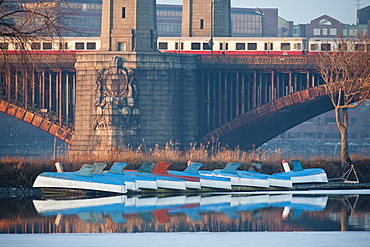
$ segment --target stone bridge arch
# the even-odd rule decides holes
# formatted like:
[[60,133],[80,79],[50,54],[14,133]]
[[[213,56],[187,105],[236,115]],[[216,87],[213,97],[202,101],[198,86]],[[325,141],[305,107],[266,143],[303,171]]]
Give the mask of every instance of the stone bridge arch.
[[237,147],[244,149],[250,149],[261,146],[262,144],[293,127],[311,118],[333,109],[333,106],[328,96],[325,84],[299,91],[271,101],[259,107],[245,113],[235,118],[204,136],[200,141],[204,144],[208,144],[212,142],[218,141],[224,146],[226,145],[232,148]]
[[2,112],[16,118],[44,131],[52,135],[69,144],[71,144],[74,136],[74,132],[71,128],[67,128],[59,125],[48,119],[38,114],[2,100],[0,100],[0,112]]

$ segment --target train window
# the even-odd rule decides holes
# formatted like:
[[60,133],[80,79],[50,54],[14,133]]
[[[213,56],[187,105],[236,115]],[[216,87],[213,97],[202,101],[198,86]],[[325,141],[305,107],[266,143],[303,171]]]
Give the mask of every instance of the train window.
[[159,42],[158,47],[159,50],[167,50],[168,48],[168,43],[166,42]]
[[46,42],[44,43],[43,44],[43,48],[42,46],[43,50],[52,50],[52,43],[50,42]]
[[281,50],[288,51],[290,51],[291,47],[291,44],[289,43],[281,43]]
[[84,50],[85,48],[83,47],[85,47],[83,42],[76,42],[75,45],[75,50]]
[[59,45],[59,50],[67,50],[68,48],[68,43],[66,42],[60,42]]
[[191,50],[200,50],[201,46],[201,44],[199,43],[191,43]]
[[210,43],[203,43],[203,50],[211,50],[211,48],[209,44]]
[[331,49],[331,45],[327,43],[323,44],[321,44],[321,51],[330,51]]
[[292,49],[297,50],[302,50],[302,46],[301,43],[295,43],[293,44],[294,48]]
[[236,43],[236,50],[245,50],[245,43]]
[[318,44],[311,44],[310,46],[310,50],[313,51],[317,51],[318,49]]
[[178,50],[179,48],[179,43],[177,42],[175,42],[175,50]]
[[347,51],[347,44],[343,43],[339,43],[338,45],[338,49],[341,51]]
[[9,43],[5,42],[0,42],[0,50],[8,50],[9,46]]
[[15,43],[14,45],[16,50],[24,50],[25,48],[24,44],[22,43]]
[[94,42],[87,42],[87,50],[96,50],[96,43]]
[[41,48],[41,43],[39,42],[32,42],[31,45],[31,50],[40,50]]
[[247,49],[250,50],[257,50],[257,43],[248,43],[247,45]]
[[181,42],[180,49],[183,50],[184,50],[184,44],[185,43]]
[[363,44],[355,44],[355,51],[365,51],[365,45]]

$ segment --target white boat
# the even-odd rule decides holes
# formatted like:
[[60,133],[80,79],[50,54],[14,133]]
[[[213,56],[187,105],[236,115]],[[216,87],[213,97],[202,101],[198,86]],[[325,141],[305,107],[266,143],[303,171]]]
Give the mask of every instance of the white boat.
[[155,178],[157,183],[158,188],[166,189],[183,190],[187,190],[185,180],[176,178],[163,176],[152,174],[152,170],[153,170],[155,166],[154,163],[149,162],[145,162],[140,168],[139,170],[125,170],[124,169],[123,174],[133,177],[133,179],[140,178],[140,177],[147,178]]
[[251,187],[265,188],[269,187],[269,183],[267,178],[265,177],[259,177],[255,176],[238,174],[236,170],[240,165],[240,163],[232,162],[227,164],[223,170],[203,171],[198,172],[202,175],[217,177],[223,177],[230,178],[232,186]]
[[328,181],[326,172],[323,169],[319,168],[315,168],[303,169],[301,163],[297,160],[293,160],[292,162],[293,166],[293,170],[291,171],[289,166],[287,162],[283,160],[283,165],[285,172],[272,174],[274,175],[271,176],[278,178],[289,178],[291,179],[293,184],[297,184],[318,183],[327,183]]
[[167,172],[170,174],[180,176],[196,177],[200,179],[200,184],[202,188],[227,189],[230,190],[232,189],[231,184],[231,179],[226,177],[215,177],[203,175],[199,174],[199,170],[203,164],[199,163],[195,163],[193,162],[189,164],[189,165],[184,171],[180,172],[181,171],[176,171],[168,170]]
[[109,170],[110,171],[103,172],[104,176],[109,177],[110,177],[123,181],[127,181],[134,180],[136,183],[138,189],[158,189],[157,182],[156,178],[149,177],[135,176],[135,177],[127,175],[124,174],[124,168],[129,164],[125,163],[121,163],[115,162],[112,166]]
[[[288,177],[279,177],[266,174],[264,174],[254,171],[241,171],[237,170],[237,173],[243,175],[257,176],[258,177],[267,178],[269,183],[269,187],[286,188],[290,188],[294,185],[292,185],[292,180]],[[252,163],[252,167],[259,167],[259,170],[262,166],[262,163],[258,163],[254,162]]]
[[[127,188],[125,183],[121,181],[115,179],[111,179],[103,176],[97,176],[93,174],[93,170],[97,167],[94,165],[88,164],[84,164],[79,171],[75,172],[46,172],[42,173],[36,178],[34,182],[33,187],[38,188],[45,188],[68,189],[100,191],[120,193],[127,193]],[[131,182],[135,182],[133,179]]]

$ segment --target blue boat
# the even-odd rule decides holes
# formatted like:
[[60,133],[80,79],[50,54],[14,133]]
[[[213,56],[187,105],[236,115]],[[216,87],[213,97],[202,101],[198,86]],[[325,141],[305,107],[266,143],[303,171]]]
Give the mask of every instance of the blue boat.
[[127,163],[123,163],[115,162],[112,166],[109,171],[103,172],[104,176],[113,178],[118,179],[122,181],[131,181],[131,180],[135,181],[138,190],[139,189],[158,189],[157,182],[156,178],[139,176],[135,176],[135,177],[128,175],[124,174],[124,168],[128,165]]
[[193,162],[189,164],[189,166],[183,171],[176,171],[168,170],[167,172],[170,174],[181,176],[187,176],[192,177],[190,176],[196,177],[200,179],[200,184],[202,188],[227,189],[230,190],[232,189],[231,184],[231,179],[226,177],[214,177],[210,176],[202,175],[199,173],[199,169],[204,165],[200,163],[195,163]]
[[155,165],[154,163],[149,162],[145,162],[140,168],[139,170],[125,170],[122,172],[126,175],[131,176],[135,179],[140,177],[149,178],[155,178],[157,182],[157,186],[158,188],[167,189],[182,190],[186,190],[186,185],[185,180],[171,177],[163,176],[152,174],[152,170],[154,169]]
[[96,166],[91,164],[84,164],[79,171],[73,172],[46,172],[42,173],[36,178],[34,182],[33,187],[38,188],[47,188],[68,189],[89,190],[96,191],[100,191],[120,193],[127,193],[127,188],[125,183],[116,179],[111,179],[104,176],[97,175],[93,174],[94,169],[96,169]]
[[285,172],[273,174],[273,177],[282,178],[287,178],[291,179],[292,183],[295,184],[321,183],[327,183],[328,181],[326,173],[323,169],[319,168],[315,168],[303,169],[301,163],[297,160],[293,160],[292,162],[293,166],[293,170],[291,171],[287,163],[288,162],[283,161],[283,166],[285,170]]
[[230,178],[232,186],[252,187],[265,188],[269,187],[269,183],[267,178],[266,177],[238,174],[236,170],[240,165],[240,163],[235,162],[231,162],[227,164],[223,170],[203,171],[198,172],[202,175],[217,177],[221,177]]
[[[257,176],[258,177],[267,178],[269,183],[269,187],[286,188],[290,188],[294,185],[292,185],[292,180],[288,177],[283,177],[285,176],[279,177],[275,176],[266,174],[264,174],[254,171],[243,171],[237,170],[237,173],[243,175]],[[252,162],[252,167],[257,167],[261,168],[262,167],[262,163],[260,163]]]

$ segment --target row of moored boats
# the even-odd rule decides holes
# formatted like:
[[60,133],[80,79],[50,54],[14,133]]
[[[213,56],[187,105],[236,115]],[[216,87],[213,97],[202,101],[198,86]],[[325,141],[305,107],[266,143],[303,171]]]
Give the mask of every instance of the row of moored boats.
[[272,174],[273,175],[264,174],[253,171],[244,171],[238,170],[240,163],[234,162],[228,163],[224,169],[219,169],[211,171],[204,170],[200,170],[203,164],[192,162],[188,166],[184,171],[179,171],[169,170],[170,162],[161,161],[156,164],[147,162],[142,165],[139,170],[125,170],[127,163],[114,163],[109,170],[104,170],[108,164],[102,163],[88,164],[84,164],[79,171],[73,172],[64,172],[60,162],[56,163],[58,172],[45,172],[40,174],[34,182],[33,187],[54,189],[66,189],[110,192],[124,194],[132,192],[139,192],[143,190],[150,190],[155,191],[161,189],[167,189],[180,191],[209,189],[217,191],[232,190],[236,188],[248,190],[257,190],[286,189],[293,188],[295,184],[328,183],[326,172],[320,168],[303,169],[299,161],[296,160],[292,161],[293,170],[290,170],[289,164],[283,160],[283,165],[285,172]]

